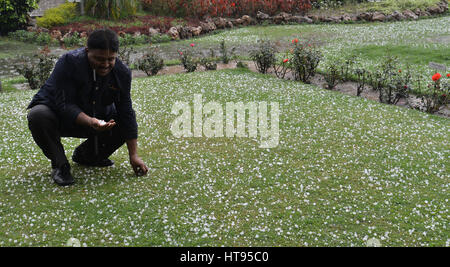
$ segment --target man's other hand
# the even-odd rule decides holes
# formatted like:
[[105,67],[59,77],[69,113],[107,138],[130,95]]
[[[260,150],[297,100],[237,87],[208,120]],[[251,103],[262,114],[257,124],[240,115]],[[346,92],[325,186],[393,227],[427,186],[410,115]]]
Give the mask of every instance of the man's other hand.
[[147,174],[148,170],[148,168],[141,158],[138,156],[134,156],[130,157],[130,163],[132,166],[134,171],[137,176],[144,176]]

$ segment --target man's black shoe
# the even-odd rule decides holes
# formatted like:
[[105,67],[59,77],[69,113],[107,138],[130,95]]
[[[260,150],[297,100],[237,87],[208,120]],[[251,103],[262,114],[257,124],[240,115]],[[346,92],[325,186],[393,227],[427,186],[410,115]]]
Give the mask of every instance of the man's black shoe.
[[86,157],[81,157],[80,153],[76,152],[78,151],[76,149],[73,154],[72,159],[74,162],[79,164],[82,165],[93,167],[106,167],[114,165],[114,161],[111,160],[107,158],[105,159],[96,160],[90,159]]
[[54,168],[52,171],[52,178],[54,182],[60,186],[66,186],[74,184],[74,179],[70,172],[70,165],[67,163],[65,164],[59,168]]

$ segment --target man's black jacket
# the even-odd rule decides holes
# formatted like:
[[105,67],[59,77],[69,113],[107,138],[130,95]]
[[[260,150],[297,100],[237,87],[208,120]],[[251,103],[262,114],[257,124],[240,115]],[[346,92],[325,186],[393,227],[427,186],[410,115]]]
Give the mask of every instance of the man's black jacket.
[[136,139],[138,134],[136,118],[133,108],[130,94],[132,77],[129,68],[118,59],[110,74],[104,78],[97,76],[99,90],[95,90],[93,70],[90,66],[85,48],[81,48],[69,52],[63,55],[58,61],[50,77],[34,97],[28,107],[31,108],[36,105],[41,104],[46,105],[56,113],[60,119],[64,131],[68,131],[75,127],[75,121],[79,113],[83,112],[90,116],[94,116],[99,119],[107,120],[114,118],[120,127],[125,140]]

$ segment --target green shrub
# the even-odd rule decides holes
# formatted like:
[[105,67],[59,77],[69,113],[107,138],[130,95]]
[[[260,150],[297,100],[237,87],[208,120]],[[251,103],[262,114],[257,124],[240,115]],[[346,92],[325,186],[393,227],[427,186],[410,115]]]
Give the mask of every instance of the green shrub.
[[187,72],[192,72],[196,71],[198,65],[198,61],[197,58],[195,58],[193,50],[194,45],[191,45],[191,49],[184,50],[180,51],[179,52],[180,59],[184,68],[186,71]]
[[275,56],[276,50],[273,44],[269,41],[263,40],[259,40],[258,43],[258,48],[250,52],[250,57],[254,62],[258,71],[259,72],[264,74],[268,72],[269,69],[273,67],[276,61],[276,57]]
[[23,42],[27,42],[31,43],[35,41],[37,36],[37,33],[33,32],[29,32],[25,30],[16,30],[18,31],[8,33],[8,37],[15,40]]
[[77,47],[85,45],[87,41],[87,38],[81,38],[78,32],[74,32],[73,34],[68,36],[63,39],[64,45],[67,47]]
[[132,67],[131,64],[132,64],[131,57],[135,52],[134,48],[130,46],[123,45],[121,46],[120,46],[118,54],[119,59],[125,64],[131,68]]
[[72,19],[77,16],[77,3],[65,3],[57,7],[49,9],[45,12],[43,17],[37,19],[37,25],[44,28],[50,28],[54,26],[61,25],[68,23]]
[[87,12],[94,17],[101,18],[119,20],[117,19],[122,19],[136,14],[138,4],[138,0],[111,0],[107,1],[103,0],[85,0],[85,8]]
[[293,50],[292,67],[292,71],[294,75],[294,80],[299,80],[305,83],[308,83],[311,77],[315,75],[317,68],[322,58],[321,52],[309,44],[300,44],[297,39],[295,43],[295,47]]
[[42,32],[38,34],[36,39],[36,43],[40,45],[51,45],[52,41],[52,38],[50,34],[45,32]]
[[130,34],[124,34],[118,38],[121,46],[138,45],[144,44],[148,44],[149,43],[151,39],[149,36],[145,35],[134,36]]
[[28,13],[34,9],[38,7],[36,0],[0,0],[0,35],[5,35],[10,32],[21,29],[24,29],[27,24]]
[[43,86],[49,77],[54,66],[57,58],[58,57],[50,55],[48,49],[44,49],[43,51],[34,54],[33,58],[25,57],[21,57],[18,61],[16,67],[16,71],[27,79],[31,89],[38,89]]
[[222,40],[220,45],[221,57],[222,63],[227,64],[234,58],[235,54],[235,52],[236,48],[234,47],[230,50],[229,51],[226,47],[225,40]]
[[440,110],[441,107],[447,105],[450,100],[450,80],[448,75],[447,78],[442,77],[442,74],[437,73],[432,76],[433,84],[429,84],[425,91],[422,92],[419,96],[423,105],[422,110],[428,113],[434,113]]
[[144,54],[142,58],[140,58],[137,62],[137,68],[140,70],[144,71],[147,75],[148,76],[152,76],[157,74],[164,66],[164,62],[162,58],[157,54],[156,50],[152,49],[149,50],[149,51]]
[[339,73],[338,65],[334,64],[332,64],[336,62],[331,62],[326,68],[324,76],[324,78],[327,84],[327,89],[332,90],[334,89],[339,82],[341,78],[340,74]]
[[150,38],[149,42],[154,43],[159,43],[170,42],[171,40],[171,38],[166,34],[157,34],[159,35],[155,35],[151,37]]
[[216,70],[217,68],[217,63],[218,59],[215,55],[215,53],[213,49],[210,49],[210,56],[208,57],[204,57],[200,58],[199,63],[202,66],[208,71],[209,70]]

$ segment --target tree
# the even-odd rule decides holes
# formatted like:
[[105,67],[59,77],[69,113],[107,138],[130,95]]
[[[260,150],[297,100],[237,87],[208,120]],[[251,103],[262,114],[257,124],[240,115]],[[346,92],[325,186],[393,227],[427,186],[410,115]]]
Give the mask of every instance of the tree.
[[95,17],[109,19],[113,19],[115,20],[128,17],[133,15],[136,13],[138,2],[137,0],[85,0],[85,9],[87,13]]
[[0,35],[5,35],[9,32],[24,28],[27,24],[28,18],[28,13],[34,9],[38,8],[37,0],[0,0]]

